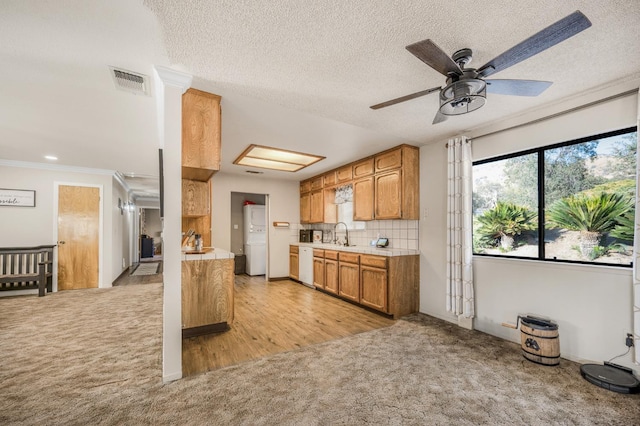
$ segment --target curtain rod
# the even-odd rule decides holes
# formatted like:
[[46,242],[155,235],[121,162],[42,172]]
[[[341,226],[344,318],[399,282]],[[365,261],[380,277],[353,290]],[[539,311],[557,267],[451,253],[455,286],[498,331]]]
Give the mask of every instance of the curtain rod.
[[527,126],[558,117],[570,113],[606,102],[616,99],[639,93],[639,89],[633,89],[601,99],[582,105],[562,111],[543,117],[523,123],[477,136],[470,139],[475,141],[475,140],[521,127]]

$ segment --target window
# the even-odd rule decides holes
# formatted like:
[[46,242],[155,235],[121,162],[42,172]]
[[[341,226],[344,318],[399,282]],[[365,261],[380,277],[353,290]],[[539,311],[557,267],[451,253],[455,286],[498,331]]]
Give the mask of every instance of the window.
[[473,166],[473,254],[570,262],[631,266],[635,209],[637,131],[636,127],[477,162]]

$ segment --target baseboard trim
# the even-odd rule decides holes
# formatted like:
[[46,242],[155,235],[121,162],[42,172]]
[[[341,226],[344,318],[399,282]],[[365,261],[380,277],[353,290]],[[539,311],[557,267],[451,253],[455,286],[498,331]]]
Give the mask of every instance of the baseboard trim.
[[182,339],[193,337],[209,334],[219,333],[229,331],[230,327],[226,321],[221,323],[213,324],[195,327],[182,329]]
[[290,278],[288,277],[269,277],[268,280],[269,282],[276,281],[283,281],[290,280]]

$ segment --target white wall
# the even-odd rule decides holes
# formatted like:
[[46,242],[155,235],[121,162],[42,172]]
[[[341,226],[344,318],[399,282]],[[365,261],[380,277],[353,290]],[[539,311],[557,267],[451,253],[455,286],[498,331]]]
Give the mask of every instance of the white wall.
[[[112,226],[111,231],[113,244],[111,248],[112,252],[111,273],[111,283],[121,275],[130,265],[130,238],[135,212],[124,209],[121,210],[118,206],[119,199],[123,205],[129,201],[127,192],[122,186],[118,180],[114,177],[112,181],[113,188],[111,198]],[[110,264],[106,264],[108,268]]]
[[231,220],[231,192],[238,192],[264,194],[269,195],[268,239],[269,250],[268,278],[288,277],[289,273],[289,229],[277,229],[272,226],[273,221],[280,221],[289,222],[293,225],[299,222],[299,182],[269,179],[227,174],[221,172],[214,175],[212,179],[212,245],[231,252],[231,238],[230,234]]
[[[519,343],[519,331],[502,327],[501,322],[514,322],[518,314],[536,314],[549,317],[559,324],[561,352],[563,357],[578,361],[602,362],[626,351],[624,340],[627,333],[632,331],[632,273],[630,269],[599,266],[559,264],[527,260],[474,257],[474,277],[476,297],[476,317],[473,325],[478,330]],[[421,148],[421,205],[420,236],[421,266],[420,311],[452,322],[458,320],[445,310],[446,278],[446,140]],[[475,139],[473,143],[473,155],[475,160],[592,135],[635,125],[637,117],[637,95],[632,95],[523,127]],[[595,100],[638,87],[638,81],[592,93],[520,119],[524,122]],[[472,137],[500,129],[501,125],[497,124],[490,128],[466,134]],[[633,368],[631,356],[614,361]],[[510,127],[514,122],[503,122],[502,128]]]
[[[120,274],[112,261],[115,252],[121,252],[123,243],[119,238],[124,238],[121,225],[117,224],[119,230],[115,233],[113,221],[116,212],[120,216],[117,206],[117,196],[112,196],[114,189],[112,180],[113,173],[97,170],[93,173],[83,168],[76,172],[73,168],[53,167],[42,169],[46,166],[28,163],[4,162],[0,166],[0,186],[4,188],[36,190],[36,208],[0,207],[0,246],[5,247],[55,244],[55,219],[57,214],[54,210],[54,186],[56,182],[70,184],[86,184],[102,186],[103,196],[103,214],[102,247],[103,265],[100,275],[100,287],[110,287],[113,280]],[[54,289],[58,279],[54,275]],[[112,204],[115,197],[116,205]],[[117,246],[119,250],[112,250]],[[53,255],[57,258],[57,252]]]

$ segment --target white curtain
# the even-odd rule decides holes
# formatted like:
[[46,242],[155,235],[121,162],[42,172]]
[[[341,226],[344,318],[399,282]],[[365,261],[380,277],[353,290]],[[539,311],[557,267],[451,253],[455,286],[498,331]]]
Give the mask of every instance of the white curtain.
[[[637,161],[636,182],[636,197],[635,220],[634,245],[633,282],[633,311],[634,331],[635,363],[640,365],[640,234],[640,179],[637,178],[640,176],[640,161]],[[638,112],[638,129],[640,129],[640,93],[639,91],[638,100],[639,107]]]
[[472,165],[471,142],[465,137],[450,139],[447,145],[448,153],[448,197],[447,232],[447,293],[446,304],[447,310],[458,316],[462,315],[467,318],[474,318],[474,297],[472,263]]

